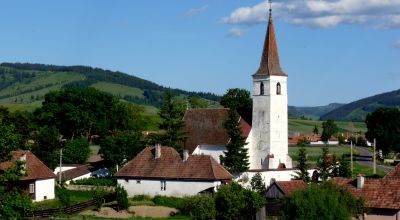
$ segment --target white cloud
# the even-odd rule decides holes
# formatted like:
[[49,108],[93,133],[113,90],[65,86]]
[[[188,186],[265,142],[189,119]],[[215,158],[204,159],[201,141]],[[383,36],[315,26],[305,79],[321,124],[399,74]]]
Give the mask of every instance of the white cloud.
[[243,35],[243,31],[241,29],[234,27],[232,28],[227,32],[226,37],[230,38],[234,38],[241,37]]
[[[279,2],[274,2],[272,5],[274,17],[278,17],[289,23],[325,28],[332,27],[342,24],[348,24],[370,26],[376,28],[400,28],[400,0],[287,0]],[[222,18],[225,23],[237,25],[252,25],[265,22],[267,18],[269,5],[265,0],[257,5],[238,8],[232,12],[229,16]]]
[[393,45],[394,48],[399,48],[400,50],[400,40],[397,40]]
[[186,11],[185,15],[191,17],[189,16],[193,16],[207,11],[208,9],[208,5],[206,5],[196,8],[191,9],[187,11]]

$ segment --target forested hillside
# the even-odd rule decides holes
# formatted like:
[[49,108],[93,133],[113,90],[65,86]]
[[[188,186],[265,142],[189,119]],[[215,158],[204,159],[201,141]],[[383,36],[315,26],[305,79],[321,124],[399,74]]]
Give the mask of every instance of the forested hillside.
[[299,117],[303,117],[315,119],[319,119],[322,115],[324,115],[329,112],[340,107],[344,105],[345,104],[336,103],[332,103],[325,106],[308,107],[304,107],[288,106],[288,111],[290,116]]
[[364,121],[365,117],[368,113],[372,112],[381,107],[395,107],[400,108],[400,89],[393,91],[389,92],[380,94],[362,99],[350,103],[342,106],[322,116],[321,115],[321,120],[333,119],[339,121]]
[[207,100],[212,104],[219,101],[220,97],[212,93],[198,92],[190,92],[178,89],[171,89],[137,77],[122,72],[105,70],[86,66],[62,66],[38,64],[20,63],[2,63],[0,66],[0,104],[15,109],[26,109],[31,110],[40,106],[45,94],[50,91],[59,90],[63,88],[78,88],[93,87],[111,94],[122,100],[138,104],[159,107],[162,102],[162,98],[166,90],[170,90],[174,96],[196,97]]

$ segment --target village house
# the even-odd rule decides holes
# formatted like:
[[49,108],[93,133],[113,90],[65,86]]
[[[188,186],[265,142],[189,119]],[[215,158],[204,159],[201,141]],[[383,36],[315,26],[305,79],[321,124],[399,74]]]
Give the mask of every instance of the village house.
[[55,194],[54,190],[55,184],[55,176],[51,170],[40,160],[32,153],[27,150],[19,150],[17,151],[12,151],[12,158],[11,160],[0,163],[0,173],[5,170],[9,168],[17,161],[21,161],[25,162],[25,169],[26,175],[22,176],[16,183],[19,187],[26,190],[26,191],[32,199],[34,201],[41,201],[55,198]]
[[118,183],[127,190],[128,195],[131,196],[142,194],[153,196],[159,195],[180,197],[194,195],[201,193],[213,192],[219,184],[230,182],[232,178],[231,174],[214,159],[209,155],[190,155],[186,150],[182,158],[174,148],[170,147],[163,147],[157,145],[154,147],[147,147],[115,174]]
[[400,219],[400,163],[395,168],[384,177],[380,179],[366,178],[362,175],[359,174],[356,179],[350,178],[333,178],[333,182],[348,189],[352,194],[365,198],[366,206],[370,211],[365,215],[365,219],[372,220],[376,219],[385,220],[396,220]]

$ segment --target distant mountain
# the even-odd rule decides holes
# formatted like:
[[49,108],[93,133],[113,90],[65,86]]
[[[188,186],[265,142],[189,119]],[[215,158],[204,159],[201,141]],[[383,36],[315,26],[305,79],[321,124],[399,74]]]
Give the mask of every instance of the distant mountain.
[[336,103],[332,103],[325,106],[307,107],[303,107],[289,106],[288,108],[288,112],[289,116],[299,117],[303,117],[315,119],[319,119],[322,115],[324,115],[329,112],[340,107],[344,105],[345,104]]
[[212,105],[219,103],[220,96],[211,93],[203,92],[190,92],[179,89],[171,89],[141,78],[116,71],[112,71],[84,66],[62,66],[38,64],[20,63],[2,63],[0,66],[0,105],[8,107],[14,110],[31,110],[40,106],[47,92],[70,87],[93,87],[105,92],[110,93],[122,100],[146,106],[157,108],[161,106],[163,96],[166,90],[171,90],[174,96],[185,97],[198,97],[207,100]]
[[339,121],[364,121],[367,114],[381,107],[395,107],[400,108],[400,89],[393,91],[389,92],[380,94],[362,99],[358,100],[342,106],[327,113],[321,116],[321,120],[333,119]]

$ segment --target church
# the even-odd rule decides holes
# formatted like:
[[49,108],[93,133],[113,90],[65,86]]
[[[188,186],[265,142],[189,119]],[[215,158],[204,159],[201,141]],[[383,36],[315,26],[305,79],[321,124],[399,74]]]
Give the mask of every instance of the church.
[[[259,68],[252,76],[252,82],[253,86],[252,95],[253,104],[252,109],[245,109],[239,111],[242,134],[246,139],[250,164],[250,168],[247,174],[242,174],[251,177],[254,173],[259,172],[263,175],[267,185],[272,178],[278,180],[290,180],[295,171],[292,168],[292,160],[288,154],[288,110],[287,75],[281,68],[271,9],[270,9],[267,29]],[[224,108],[217,109],[189,109],[184,116],[185,126],[185,131],[188,137],[185,143],[185,148],[190,154],[194,155],[199,154],[210,155],[219,162],[219,156],[224,154],[229,138],[223,124],[226,120],[228,116],[228,109]]]

